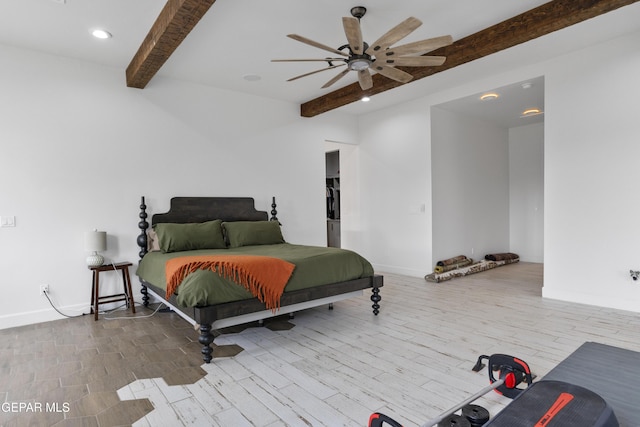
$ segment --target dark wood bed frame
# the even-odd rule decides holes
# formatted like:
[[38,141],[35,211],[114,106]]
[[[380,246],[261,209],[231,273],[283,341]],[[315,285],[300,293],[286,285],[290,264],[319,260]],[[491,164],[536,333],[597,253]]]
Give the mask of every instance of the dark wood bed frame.
[[[168,300],[164,299],[165,290],[141,280],[141,291],[144,306],[149,306],[149,293],[167,304],[179,314],[199,326],[199,341],[202,345],[203,360],[208,364],[212,359],[212,344],[214,340],[213,330],[216,323],[229,326],[274,316],[257,298],[208,306],[186,308],[178,305],[174,295]],[[240,221],[277,220],[275,196],[272,200],[271,218],[266,211],[256,211],[253,198],[239,197],[173,197],[170,202],[169,212],[152,215],[152,225],[160,223],[184,223],[201,222],[218,219],[225,221]],[[379,313],[381,297],[378,289],[383,286],[383,275],[374,276],[284,293],[281,299],[281,309],[275,315],[285,314],[325,304],[331,304],[335,301],[349,297],[351,293],[372,288],[371,300],[374,316]],[[138,226],[141,232],[137,239],[140,260],[147,254],[147,230],[150,225],[147,219],[145,197],[141,201]]]

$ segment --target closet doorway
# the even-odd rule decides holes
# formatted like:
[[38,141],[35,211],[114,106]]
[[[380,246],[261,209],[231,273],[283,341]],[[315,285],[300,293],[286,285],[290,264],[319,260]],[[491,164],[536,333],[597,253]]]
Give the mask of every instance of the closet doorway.
[[338,149],[337,151],[325,152],[325,158],[326,180],[326,206],[327,228],[327,246],[332,247],[341,247],[340,207],[340,154]]

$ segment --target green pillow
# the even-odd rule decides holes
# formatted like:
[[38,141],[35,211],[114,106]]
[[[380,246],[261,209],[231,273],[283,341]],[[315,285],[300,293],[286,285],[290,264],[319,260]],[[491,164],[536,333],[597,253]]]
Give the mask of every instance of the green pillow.
[[229,246],[233,248],[237,247],[253,245],[262,245],[286,243],[282,235],[280,225],[278,221],[237,221],[235,222],[224,222],[223,225]]
[[225,249],[226,247],[221,225],[221,219],[200,223],[187,223],[183,224],[175,223],[159,223],[154,226],[158,239],[161,251],[166,253],[191,250],[206,249]]

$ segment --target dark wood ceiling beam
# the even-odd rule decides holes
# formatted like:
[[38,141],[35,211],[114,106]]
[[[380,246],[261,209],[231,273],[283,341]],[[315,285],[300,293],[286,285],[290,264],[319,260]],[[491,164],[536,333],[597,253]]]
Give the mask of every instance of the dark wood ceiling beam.
[[216,0],[168,0],[155,22],[128,66],[126,70],[127,87],[144,88],[176,49],[196,25]]
[[[454,42],[453,44],[428,53],[430,55],[440,55],[448,57],[444,65],[436,67],[397,67],[413,75],[412,82],[492,54],[611,11],[638,1],[639,0],[554,0],[531,10]],[[363,91],[357,82],[302,104],[301,109],[301,117],[312,117],[357,101],[364,95],[372,96],[403,85],[377,74],[373,78],[373,88]]]

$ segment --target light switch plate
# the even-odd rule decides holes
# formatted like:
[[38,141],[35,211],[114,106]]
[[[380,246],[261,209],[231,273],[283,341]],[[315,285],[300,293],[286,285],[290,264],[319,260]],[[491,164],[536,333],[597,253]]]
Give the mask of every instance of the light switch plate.
[[3,227],[15,227],[15,216],[4,216],[0,217],[0,226]]

